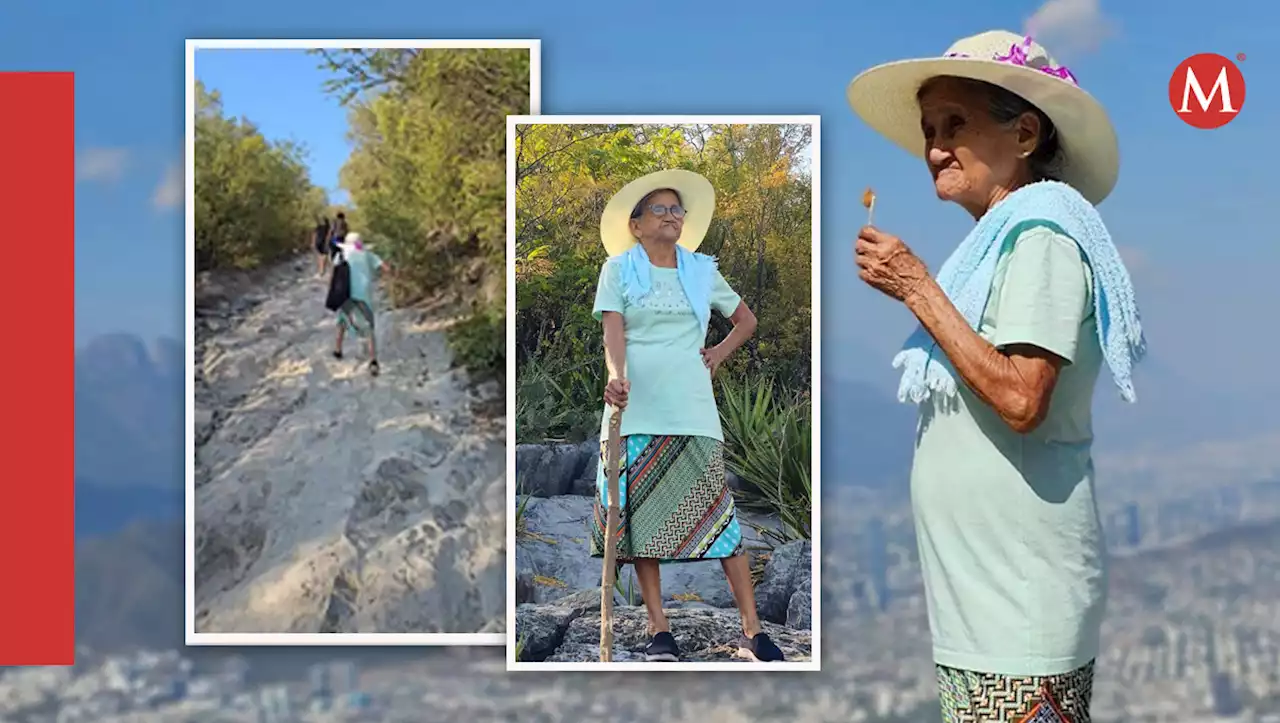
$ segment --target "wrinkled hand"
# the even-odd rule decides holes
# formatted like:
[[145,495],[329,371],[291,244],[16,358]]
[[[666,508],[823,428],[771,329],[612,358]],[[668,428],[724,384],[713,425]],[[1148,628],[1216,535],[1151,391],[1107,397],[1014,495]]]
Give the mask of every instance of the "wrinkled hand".
[[719,367],[727,357],[726,353],[717,347],[703,348],[700,351],[704,364],[713,377]]
[[628,401],[630,385],[629,381],[622,379],[612,379],[607,382],[604,393],[605,402],[616,409],[621,410],[625,409]]
[[900,238],[880,231],[872,226],[865,226],[860,230],[855,246],[855,260],[859,269],[859,277],[869,285],[887,295],[900,301],[906,300],[929,276],[927,267]]

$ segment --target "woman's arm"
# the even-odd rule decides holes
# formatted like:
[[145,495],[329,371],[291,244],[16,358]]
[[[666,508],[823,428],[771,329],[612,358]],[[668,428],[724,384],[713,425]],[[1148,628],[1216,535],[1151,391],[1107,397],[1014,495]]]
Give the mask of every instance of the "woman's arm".
[[1011,345],[1002,351],[982,337],[971,327],[933,278],[925,278],[905,300],[907,307],[936,341],[962,379],[977,396],[993,408],[1014,431],[1024,434],[1034,431],[1043,421],[1047,414],[1058,374],[1064,361],[1061,357],[1032,345]]
[[740,301],[733,313],[728,317],[733,326],[732,330],[716,347],[721,354],[722,359],[734,352],[754,334],[758,325],[757,318],[744,301]]
[[613,311],[603,311],[602,320],[606,361],[610,379],[625,379],[626,345],[624,319],[621,313]]

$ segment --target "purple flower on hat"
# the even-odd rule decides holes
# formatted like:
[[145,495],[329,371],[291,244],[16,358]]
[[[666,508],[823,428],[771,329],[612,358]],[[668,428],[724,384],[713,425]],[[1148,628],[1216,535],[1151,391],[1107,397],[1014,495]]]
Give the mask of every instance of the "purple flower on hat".
[[1051,67],[1047,66],[1040,68],[1041,71],[1068,81],[1075,85],[1079,85],[1078,81],[1072,72],[1065,66]]
[[[1008,53],[996,56],[991,60],[1029,68],[1035,67],[1027,64],[1028,57],[1027,52],[1032,42],[1031,36],[1025,36],[1022,41],[1011,46]],[[1043,65],[1034,69],[1069,82],[1079,87],[1079,82],[1072,72],[1065,66]],[[943,57],[972,57],[965,53],[954,52],[948,53]]]
[[1004,55],[997,55],[994,60],[1025,67],[1027,63],[1027,56],[1026,52],[1032,42],[1030,36],[1026,36],[1021,44],[1016,44],[1012,45],[1009,52]]

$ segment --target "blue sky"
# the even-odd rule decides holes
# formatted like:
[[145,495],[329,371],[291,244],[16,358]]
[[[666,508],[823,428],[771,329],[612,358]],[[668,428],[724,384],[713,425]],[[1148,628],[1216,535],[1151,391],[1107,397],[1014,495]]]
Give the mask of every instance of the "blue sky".
[[[853,272],[849,243],[863,217],[857,198],[868,183],[878,189],[877,225],[903,237],[935,268],[970,223],[961,211],[936,202],[921,164],[875,135],[854,118],[844,101],[844,87],[856,72],[884,60],[941,53],[955,38],[994,27],[1018,31],[1041,3],[1001,1],[885,3],[792,2],[780,13],[775,2],[691,3],[661,10],[594,2],[497,2],[432,5],[367,0],[356,5],[318,0],[307,2],[142,3],[83,4],[74,14],[51,2],[1,10],[0,68],[76,70],[79,145],[94,172],[78,185],[77,337],[120,330],[182,336],[182,217],[180,205],[156,204],[156,193],[182,155],[184,37],[541,37],[544,113],[815,113],[823,116],[822,152],[825,374],[889,380],[888,355],[908,330],[904,312],[848,278]],[[1056,0],[1069,20],[1064,36],[1111,30],[1097,50],[1066,53],[1045,41],[1109,109],[1120,133],[1123,162],[1119,188],[1101,209],[1130,258],[1156,354],[1184,375],[1239,389],[1280,391],[1269,361],[1279,351],[1269,310],[1280,306],[1280,285],[1271,281],[1280,253],[1267,221],[1276,197],[1268,152],[1280,110],[1273,31],[1280,10],[1259,0],[1220,4],[1212,15],[1192,0],[1153,4]],[[310,59],[266,61],[270,72],[253,79],[238,60],[214,61],[201,74],[225,91],[228,107],[260,122],[269,134],[296,135],[314,145],[318,175],[331,175],[343,122],[314,87]],[[1180,59],[1204,51],[1246,55],[1247,100],[1239,118],[1221,130],[1201,131],[1182,124],[1168,107],[1166,85]],[[1244,338],[1249,350],[1230,351]]]
[[322,84],[334,75],[318,67],[322,59],[303,50],[267,50],[207,49],[196,52],[196,77],[210,89],[221,91],[225,114],[247,118],[257,125],[266,137],[274,140],[291,139],[304,144],[313,183],[327,189],[333,203],[346,203],[347,195],[338,185],[339,172],[351,149],[346,137],[348,127],[346,110],[340,105],[336,97],[322,89]]

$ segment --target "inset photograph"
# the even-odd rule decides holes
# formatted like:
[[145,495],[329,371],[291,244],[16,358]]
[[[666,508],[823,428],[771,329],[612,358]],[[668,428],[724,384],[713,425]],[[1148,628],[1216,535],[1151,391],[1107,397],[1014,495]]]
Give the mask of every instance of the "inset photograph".
[[514,422],[509,450],[508,668],[521,670],[686,669],[819,670],[818,277],[819,123],[817,117],[614,117],[546,116],[508,118],[509,347],[509,392]]
[[188,409],[186,639],[190,645],[411,645],[504,643],[506,567],[506,359],[505,118],[539,111],[538,41],[382,41],[188,40],[186,171]]

